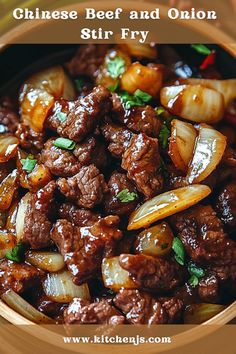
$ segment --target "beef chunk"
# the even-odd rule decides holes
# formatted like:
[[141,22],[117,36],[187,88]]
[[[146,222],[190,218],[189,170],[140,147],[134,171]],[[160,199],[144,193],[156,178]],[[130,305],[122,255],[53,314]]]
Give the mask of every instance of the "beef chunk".
[[50,231],[52,224],[49,219],[49,215],[53,208],[54,197],[54,193],[56,189],[56,185],[55,181],[50,181],[45,187],[41,189],[36,193],[32,195],[29,201],[26,211],[24,222],[23,233],[23,237],[22,241],[30,245],[32,249],[38,249],[47,247],[51,245],[50,236]]
[[165,258],[156,258],[149,256],[143,255],[139,255],[123,254],[119,256],[119,263],[122,268],[129,272],[131,276],[137,284],[139,288],[144,290],[158,292],[167,292],[171,290],[180,285],[183,281],[184,276],[183,271],[183,267],[180,267],[176,262],[164,259]]
[[128,171],[127,175],[136,185],[138,190],[145,195],[146,198],[150,198],[158,194],[162,188],[163,183],[163,179],[159,172],[160,164],[160,156],[158,150],[158,140],[156,139],[147,137],[146,135],[142,133],[133,137],[130,144],[128,148],[125,152],[123,156],[122,163],[122,168]]
[[219,282],[216,276],[214,275],[209,275],[200,280],[198,287],[198,294],[201,302],[216,303],[218,303],[220,300],[220,293]]
[[111,108],[110,94],[108,90],[101,86],[93,88],[93,91],[83,98],[74,102],[70,102],[65,106],[63,111],[66,115],[66,119],[62,120],[58,119],[58,108],[54,108],[52,116],[49,116],[47,120],[47,124],[61,136],[71,139],[76,142],[80,142],[90,133],[94,130],[96,126],[100,123],[102,118],[108,114]]
[[100,140],[93,138],[95,137],[91,137],[80,143],[77,144],[75,149],[73,152],[76,157],[77,157],[79,162],[80,162],[81,166],[86,165],[93,164],[99,169],[103,169],[107,166],[108,162],[108,156],[105,147],[106,146],[99,141]]
[[35,286],[38,282],[40,278],[40,273],[37,269],[30,265],[24,263],[20,264],[7,260],[2,260],[0,263],[0,294],[10,289],[18,293],[21,293],[30,288]]
[[178,233],[188,254],[194,262],[196,262],[202,265],[226,265],[235,263],[236,255],[236,243],[229,239],[224,232],[222,223],[217,217],[211,206],[202,206],[200,205],[178,214],[171,217],[171,223]]
[[109,45],[101,45],[89,44],[87,45],[81,45],[75,55],[70,62],[66,64],[66,67],[72,77],[76,77],[80,75],[84,75],[89,77],[94,80],[98,74],[98,70],[100,66],[103,62],[106,54],[109,48]]
[[15,133],[16,130],[19,122],[19,117],[15,110],[13,105],[11,101],[8,97],[4,97],[6,98],[1,99],[0,106],[0,133]]
[[136,290],[129,290],[121,289],[113,300],[116,307],[120,310],[126,315],[126,319],[128,323],[137,324],[160,324],[173,323],[181,317],[182,312],[183,308],[183,304],[181,300],[174,298],[166,298],[161,300],[153,298],[150,294]]
[[64,319],[66,324],[107,324],[114,325],[123,324],[125,320],[124,316],[112,305],[112,301],[108,299],[102,299],[97,302],[91,303],[89,301],[83,300],[79,298],[74,298],[72,302],[69,306],[64,312]]
[[117,158],[122,158],[122,156],[130,144],[131,139],[133,135],[131,131],[126,128],[112,123],[108,123],[101,128],[102,134],[103,134],[105,138],[109,143],[108,149],[113,156]]
[[82,227],[87,226],[91,226],[100,219],[100,215],[93,212],[89,210],[84,209],[80,209],[76,206],[70,203],[65,203],[63,204],[62,204],[59,210],[59,218],[68,220],[76,226]]
[[216,211],[217,211],[220,218],[226,226],[230,227],[231,228],[236,228],[236,181],[228,184],[222,189],[217,197],[216,202]]
[[51,173],[57,176],[63,177],[67,177],[72,176],[79,172],[81,165],[78,160],[71,151],[64,150],[57,147],[53,145],[54,139],[49,139],[46,143],[41,153],[41,157],[40,159],[43,164],[49,168]]
[[137,205],[138,201],[138,196],[135,200],[128,202],[124,202],[120,201],[117,197],[118,193],[126,189],[131,193],[137,193],[136,189],[132,183],[127,177],[126,174],[115,171],[111,176],[109,181],[108,184],[109,191],[106,195],[104,200],[104,204],[105,210],[107,214],[128,215],[134,210]]
[[53,240],[59,248],[62,255],[63,255],[68,268],[72,273],[74,282],[78,285],[86,281],[90,278],[94,276],[101,266],[102,258],[114,255],[116,248],[116,243],[121,239],[122,235],[121,231],[118,229],[119,219],[117,216],[108,216],[102,219],[101,219],[89,227],[79,227],[75,226],[68,221],[62,219],[57,221],[51,233],[51,236]]
[[20,146],[24,149],[27,150],[31,150],[37,152],[43,149],[44,144],[45,140],[45,133],[43,132],[36,132],[28,126],[22,123],[20,123],[17,130],[15,134],[18,138],[20,142]]
[[100,204],[103,198],[103,193],[107,192],[107,186],[104,177],[94,165],[91,165],[82,167],[78,173],[74,176],[67,179],[63,178],[58,178],[57,184],[62,194],[63,194],[71,201],[75,203],[79,206],[86,208],[93,208],[96,204]]
[[162,124],[155,111],[154,108],[148,105],[143,107],[134,107],[129,110],[125,110],[119,97],[116,93],[112,95],[113,109],[114,114],[115,112],[115,117],[123,124],[127,126],[130,130],[136,133],[142,132],[151,137],[158,137],[160,130]]

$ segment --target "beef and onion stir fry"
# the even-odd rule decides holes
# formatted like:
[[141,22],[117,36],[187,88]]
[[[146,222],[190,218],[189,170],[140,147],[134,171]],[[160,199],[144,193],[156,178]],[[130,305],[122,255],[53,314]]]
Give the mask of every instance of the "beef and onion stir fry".
[[194,69],[182,60],[172,47],[151,45],[85,45],[80,47],[70,61],[35,72],[22,83],[16,95],[1,98],[0,116],[0,295],[3,301],[27,318],[37,323],[93,324],[146,324],[201,323],[219,312],[236,299],[236,79],[223,79],[215,63],[218,53],[201,44],[192,46],[192,54],[202,58],[202,64]]

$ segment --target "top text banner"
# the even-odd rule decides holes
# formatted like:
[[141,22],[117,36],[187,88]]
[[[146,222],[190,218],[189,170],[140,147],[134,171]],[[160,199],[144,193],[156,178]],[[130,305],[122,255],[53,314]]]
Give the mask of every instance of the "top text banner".
[[236,8],[236,0],[162,0],[155,0],[141,1],[137,0],[121,1],[71,1],[61,0],[53,1],[35,0],[21,1],[13,0],[9,1],[0,0],[0,41],[1,45],[9,43],[118,43],[128,42],[147,43],[153,42],[164,43],[214,43],[235,45],[236,39],[236,28],[235,24]]

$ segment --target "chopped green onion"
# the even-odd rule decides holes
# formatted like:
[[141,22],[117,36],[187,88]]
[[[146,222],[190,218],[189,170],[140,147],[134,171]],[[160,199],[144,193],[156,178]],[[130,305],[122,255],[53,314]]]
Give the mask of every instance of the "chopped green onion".
[[23,261],[25,257],[25,253],[26,249],[24,244],[20,242],[11,250],[6,253],[5,257],[10,260],[19,263]]
[[74,149],[76,145],[77,144],[73,141],[69,139],[65,138],[57,138],[53,143],[53,145],[59,148],[67,150],[74,150]]
[[175,259],[180,265],[184,265],[185,261],[185,250],[181,240],[177,237],[175,237],[173,241],[172,248],[175,254]]
[[123,190],[116,195],[117,199],[118,199],[123,203],[125,203],[133,201],[138,198],[138,197],[137,193],[133,192],[131,192],[127,189],[125,189]]
[[108,87],[108,90],[113,93],[114,92],[118,90],[120,84],[118,80],[115,84]]
[[61,122],[65,122],[67,119],[67,115],[63,112],[58,112],[56,116],[57,116],[57,117]]
[[190,46],[194,49],[199,53],[203,55],[207,55],[211,54],[211,50],[209,48],[202,44],[193,44]]
[[134,94],[134,96],[144,103],[148,103],[151,99],[152,101],[152,96],[145,92],[139,89],[137,89]]
[[124,59],[120,57],[117,57],[113,59],[109,59],[107,66],[107,70],[112,78],[116,79],[117,78],[125,72],[125,63]]
[[129,109],[135,106],[144,106],[145,104],[146,103],[152,99],[152,96],[151,96],[147,93],[139,89],[135,91],[134,95],[130,95],[127,91],[120,91],[118,94],[122,101],[125,107],[125,109]]
[[25,159],[22,159],[20,160],[22,165],[22,169],[28,173],[32,172],[32,171],[36,165],[37,164],[37,160],[32,158],[32,155],[27,155],[29,156]]
[[199,283],[199,278],[197,276],[193,275],[192,275],[189,280],[188,283],[193,287],[197,286]]

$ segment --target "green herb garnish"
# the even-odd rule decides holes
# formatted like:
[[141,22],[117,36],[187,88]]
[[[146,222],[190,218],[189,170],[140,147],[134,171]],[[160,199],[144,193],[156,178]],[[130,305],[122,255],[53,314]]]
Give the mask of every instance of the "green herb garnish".
[[61,122],[65,122],[67,119],[67,115],[63,112],[58,112],[56,115],[56,116]]
[[125,109],[129,109],[135,106],[143,106],[152,99],[152,96],[151,96],[147,93],[139,89],[135,91],[134,95],[130,95],[127,91],[120,91],[118,94],[122,101],[125,107]]
[[199,278],[197,276],[193,275],[192,275],[189,280],[188,283],[193,287],[197,286],[199,283]]
[[155,110],[158,116],[159,115],[160,115],[165,112],[165,111],[164,107],[160,106],[155,109]]
[[22,165],[22,169],[28,173],[32,172],[32,171],[36,165],[37,164],[37,160],[33,158],[33,156],[32,155],[28,155],[26,159],[22,159],[20,160]]
[[118,90],[120,84],[118,80],[115,84],[108,87],[108,90],[113,93],[114,92]]
[[124,59],[120,57],[117,57],[113,59],[109,59],[108,63],[107,64],[107,70],[112,78],[116,79],[117,78],[125,72],[125,63]]
[[173,241],[172,248],[175,254],[175,259],[180,265],[184,265],[185,261],[185,250],[181,240],[177,237],[175,237]]
[[125,203],[133,201],[138,198],[138,197],[137,193],[133,192],[131,192],[127,189],[125,189],[123,190],[116,195],[117,199],[118,199],[123,203]]
[[165,124],[166,123],[162,124],[159,135],[159,142],[162,148],[165,149],[167,148],[168,144],[168,140],[171,135],[171,132],[167,125]]
[[134,96],[142,102],[145,103],[147,103],[152,100],[152,96],[149,94],[139,89],[137,89],[134,94]]
[[85,82],[83,78],[79,78],[75,80],[75,83],[77,91],[81,91],[83,87]]
[[23,261],[25,257],[25,253],[26,249],[24,244],[20,242],[20,243],[17,244],[13,249],[8,251],[5,256],[8,259],[15,262],[19,263]]
[[77,144],[73,141],[69,139],[65,138],[57,138],[53,143],[53,145],[59,148],[67,150],[74,150],[74,149],[76,145]]
[[205,270],[197,266],[193,263],[189,263],[188,267],[188,271],[191,276],[189,280],[189,284],[194,287],[194,286],[198,285],[200,279],[204,277],[205,275]]
[[207,55],[211,54],[211,50],[209,48],[202,44],[193,44],[190,46],[194,49],[199,53],[203,55]]

